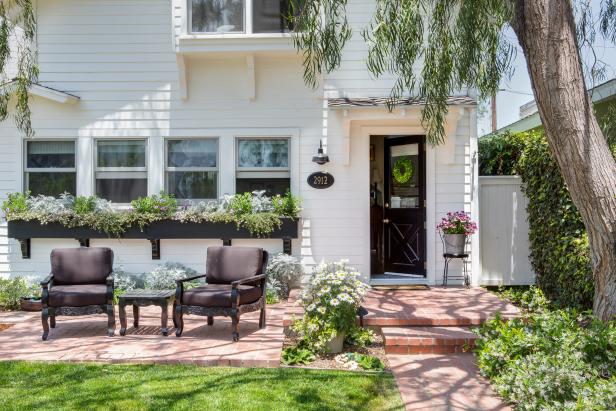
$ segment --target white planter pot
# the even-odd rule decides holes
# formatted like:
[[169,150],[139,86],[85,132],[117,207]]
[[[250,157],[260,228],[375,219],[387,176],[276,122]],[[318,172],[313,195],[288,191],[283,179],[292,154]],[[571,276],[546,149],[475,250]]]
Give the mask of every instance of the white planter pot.
[[463,234],[443,234],[444,243],[445,247],[445,254],[464,254],[467,235]]
[[326,346],[328,352],[335,354],[340,353],[343,351],[343,346],[345,337],[345,333],[338,333],[338,335],[333,339],[328,342]]

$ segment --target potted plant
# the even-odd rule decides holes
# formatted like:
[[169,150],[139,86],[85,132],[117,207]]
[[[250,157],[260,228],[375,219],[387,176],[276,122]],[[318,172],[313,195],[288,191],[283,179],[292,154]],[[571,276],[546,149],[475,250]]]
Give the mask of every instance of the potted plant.
[[268,263],[267,272],[268,290],[272,290],[275,294],[278,300],[286,300],[289,296],[290,290],[299,286],[301,281],[301,277],[303,274],[303,267],[300,261],[296,258],[288,254],[280,253],[271,258]]
[[350,334],[357,328],[356,321],[356,314],[368,286],[359,280],[360,273],[348,266],[345,260],[337,262],[324,262],[317,266],[309,282],[301,293],[300,302],[304,308],[304,317],[295,323],[294,328],[302,340],[299,344],[319,352],[338,353],[342,351],[345,337]]
[[471,219],[469,214],[463,211],[459,211],[455,212],[449,212],[441,221],[437,226],[437,230],[441,231],[444,244],[444,252],[447,254],[464,254],[467,237],[475,233],[477,229],[477,224],[473,221]]

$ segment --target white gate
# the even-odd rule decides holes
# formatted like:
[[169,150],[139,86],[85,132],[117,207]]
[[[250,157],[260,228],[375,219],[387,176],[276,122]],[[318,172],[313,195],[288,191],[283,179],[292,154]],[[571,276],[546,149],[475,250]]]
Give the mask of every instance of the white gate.
[[527,199],[521,190],[521,178],[517,176],[479,176],[479,183],[480,211],[479,222],[482,272],[479,284],[486,285],[526,285],[535,283],[535,276],[529,260],[529,243],[528,236],[529,228],[526,211]]

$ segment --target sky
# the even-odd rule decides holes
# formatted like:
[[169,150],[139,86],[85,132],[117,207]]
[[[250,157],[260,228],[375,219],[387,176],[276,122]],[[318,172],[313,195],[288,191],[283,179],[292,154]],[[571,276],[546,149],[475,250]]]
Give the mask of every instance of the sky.
[[[497,95],[497,127],[500,128],[519,120],[519,107],[528,102],[534,99],[524,56],[521,49],[517,43],[517,39],[512,31],[509,31],[505,34],[511,43],[516,45],[517,53],[514,63],[514,73],[511,78],[503,78],[500,85],[500,91]],[[599,60],[603,61],[607,67],[605,78],[603,81],[597,81],[595,85],[616,77],[616,44],[604,40],[601,36],[597,36],[597,39],[594,45],[594,50]],[[489,107],[487,105],[487,110],[483,116],[479,119],[478,130],[480,136],[491,132],[491,119]],[[584,50],[582,56],[586,62],[590,62],[590,50]],[[598,11],[599,0],[592,0],[593,10]]]

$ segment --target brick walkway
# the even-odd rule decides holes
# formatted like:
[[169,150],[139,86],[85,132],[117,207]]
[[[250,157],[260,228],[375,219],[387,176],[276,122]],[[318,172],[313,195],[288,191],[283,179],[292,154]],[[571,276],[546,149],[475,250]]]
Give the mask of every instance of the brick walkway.
[[[268,326],[260,331],[258,327],[258,312],[243,315],[240,322],[240,342],[234,343],[231,337],[231,323],[229,318],[215,317],[214,326],[207,326],[205,317],[184,315],[185,326],[182,338],[176,338],[174,334],[164,338],[160,333],[160,309],[155,307],[141,308],[140,327],[136,329],[132,328],[132,310],[127,310],[129,328],[125,337],[119,335],[119,319],[116,306],[116,334],[113,338],[106,337],[106,316],[100,315],[77,317],[57,317],[57,327],[49,332],[49,341],[41,341],[42,328],[39,313],[0,313],[0,323],[16,323],[12,327],[0,333],[0,360],[81,361],[124,363],[181,363],[218,366],[272,367],[279,366],[284,336],[282,321],[285,309],[284,305],[268,306]],[[173,331],[171,318],[168,323]]]
[[480,376],[472,354],[422,355],[408,355],[388,354],[387,356],[398,385],[402,398],[407,410],[451,411],[455,410],[482,411],[497,411],[511,410],[493,391],[487,381]]

